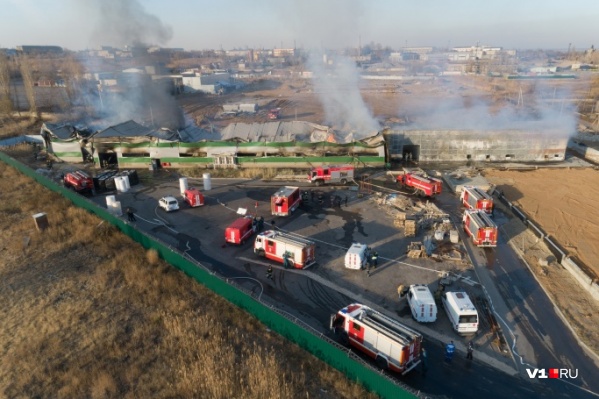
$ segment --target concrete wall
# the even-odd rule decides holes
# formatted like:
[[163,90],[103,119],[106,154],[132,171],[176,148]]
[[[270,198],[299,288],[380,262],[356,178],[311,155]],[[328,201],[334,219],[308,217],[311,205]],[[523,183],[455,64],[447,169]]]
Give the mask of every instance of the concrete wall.
[[401,159],[406,148],[414,149],[406,146],[417,146],[418,155],[417,159],[421,161],[468,161],[511,162],[518,161],[533,162],[564,161],[568,141],[567,138],[554,137],[537,132],[518,130],[492,130],[486,131],[464,130],[390,130],[384,133],[391,159]]

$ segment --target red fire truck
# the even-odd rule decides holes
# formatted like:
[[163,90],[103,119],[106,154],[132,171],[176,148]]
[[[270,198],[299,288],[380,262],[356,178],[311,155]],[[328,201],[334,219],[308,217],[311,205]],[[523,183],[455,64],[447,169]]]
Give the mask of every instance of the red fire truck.
[[438,179],[430,177],[421,176],[413,173],[407,172],[408,173],[397,175],[396,181],[403,186],[412,187],[417,195],[422,196],[432,197],[441,193],[442,185],[442,181]]
[[254,253],[258,255],[297,269],[302,269],[311,266],[315,261],[315,243],[306,239],[271,230],[259,234],[256,238],[254,246]]
[[331,317],[330,326],[340,338],[344,344],[352,346],[365,353],[376,361],[379,368],[391,370],[404,375],[420,363],[420,354],[423,337],[420,333],[393,319],[362,304],[352,304],[345,307]]
[[202,193],[198,190],[193,188],[189,188],[184,191],[184,200],[192,207],[204,206],[204,197]]
[[230,243],[237,244],[243,244],[250,237],[255,233],[256,229],[256,224],[252,217],[245,217],[243,218],[238,218],[230,225],[225,229],[225,241]]
[[465,210],[463,217],[463,223],[464,229],[468,235],[472,237],[473,243],[479,247],[496,247],[498,235],[498,227],[489,216],[483,210]]
[[308,181],[315,184],[316,186],[320,186],[326,183],[339,183],[344,185],[354,179],[354,166],[350,165],[337,166],[331,165],[329,166],[324,166],[312,168],[308,177]]
[[268,119],[272,120],[276,120],[279,119],[281,109],[279,108],[272,108],[274,109],[270,109],[268,115]]
[[493,211],[494,205],[493,199],[488,193],[481,189],[473,186],[464,186],[462,192],[460,196],[461,201],[466,208],[473,210],[481,210],[490,215]]
[[300,191],[299,187],[285,186],[280,189],[275,193],[271,197],[271,211],[272,215],[279,216],[288,216],[296,210],[299,206],[301,201]]
[[78,171],[70,172],[66,173],[63,178],[64,186],[72,189],[77,192],[82,193],[91,193],[94,185],[93,180],[88,174],[83,171],[79,170]]

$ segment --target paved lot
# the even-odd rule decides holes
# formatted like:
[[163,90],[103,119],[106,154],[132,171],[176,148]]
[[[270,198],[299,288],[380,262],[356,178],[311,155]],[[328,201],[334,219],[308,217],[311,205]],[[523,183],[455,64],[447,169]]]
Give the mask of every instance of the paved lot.
[[[404,237],[402,229],[396,227],[384,208],[368,197],[359,197],[357,191],[348,187],[324,187],[316,189],[301,183],[266,182],[229,179],[212,179],[212,190],[204,192],[206,203],[203,207],[191,208],[182,202],[180,211],[168,213],[157,207],[157,199],[168,194],[179,197],[179,183],[176,176],[161,174],[155,181],[132,187],[131,191],[115,195],[124,208],[131,205],[135,210],[137,227],[154,235],[174,248],[189,252],[200,251],[196,258],[209,267],[223,265],[261,278],[266,265],[273,264],[279,275],[302,274],[342,295],[311,292],[315,288],[289,284],[290,277],[278,278],[276,290],[297,297],[298,313],[311,315],[308,321],[316,328],[324,330],[328,329],[328,315],[353,301],[368,303],[415,327],[431,338],[444,342],[455,340],[460,350],[473,338],[479,352],[485,354],[506,372],[511,372],[512,359],[508,354],[500,352],[486,323],[482,322],[480,332],[474,337],[461,337],[454,333],[443,310],[439,308],[438,321],[424,326],[412,320],[406,301],[398,298],[398,285],[428,284],[433,292],[437,287],[442,271],[466,278],[454,281],[447,290],[466,290],[473,299],[483,296],[481,288],[475,283],[476,275],[470,263],[441,262],[430,259],[413,259],[405,257],[407,245],[412,241],[417,241],[430,232],[422,232],[416,237]],[[224,228],[238,217],[237,208],[245,208],[250,213],[265,217],[268,229],[273,221],[276,228],[306,237],[316,242],[317,264],[306,270],[286,271],[280,266],[253,254],[251,241],[241,246],[225,245]],[[301,207],[291,217],[271,217],[269,203],[270,195],[285,184],[299,185],[315,191],[315,200]],[[377,251],[380,257],[378,267],[368,275],[365,270],[349,270],[344,267],[343,261],[347,248],[354,242],[365,243]],[[437,201],[438,205],[457,218],[459,211],[456,197],[444,193]],[[341,207],[331,207],[330,196],[348,197],[347,207],[342,200]],[[202,180],[189,179],[189,185],[202,188]],[[104,195],[97,195],[94,200],[105,206]],[[317,199],[321,192],[324,198],[322,205]],[[252,281],[244,282],[250,288]]]

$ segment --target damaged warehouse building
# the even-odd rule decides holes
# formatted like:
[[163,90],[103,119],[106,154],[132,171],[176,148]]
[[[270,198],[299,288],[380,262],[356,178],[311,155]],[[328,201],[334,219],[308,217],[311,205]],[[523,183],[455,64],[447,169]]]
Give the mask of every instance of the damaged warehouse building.
[[343,134],[325,126],[307,122],[233,123],[219,132],[190,127],[180,130],[152,129],[131,121],[101,129],[71,124],[43,124],[41,131],[47,150],[66,162],[94,162],[97,167],[141,168],[154,167],[272,167],[305,168],[315,165],[338,163],[354,163],[366,166],[383,166],[387,163],[409,159],[424,162],[461,162],[470,161],[493,162],[547,162],[564,160],[568,141],[567,136],[561,132],[526,130],[401,130],[388,128],[359,139],[351,133]]

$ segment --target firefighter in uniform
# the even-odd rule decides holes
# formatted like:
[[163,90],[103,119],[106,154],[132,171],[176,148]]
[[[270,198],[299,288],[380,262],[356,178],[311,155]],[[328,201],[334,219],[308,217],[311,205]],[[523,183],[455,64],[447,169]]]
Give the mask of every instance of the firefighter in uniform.
[[378,263],[378,252],[374,251],[372,255],[372,263],[374,270],[377,267]]
[[452,359],[455,351],[455,346],[453,340],[451,342],[446,345],[446,349],[445,356],[446,361],[451,362]]

